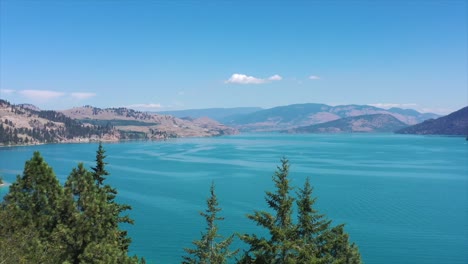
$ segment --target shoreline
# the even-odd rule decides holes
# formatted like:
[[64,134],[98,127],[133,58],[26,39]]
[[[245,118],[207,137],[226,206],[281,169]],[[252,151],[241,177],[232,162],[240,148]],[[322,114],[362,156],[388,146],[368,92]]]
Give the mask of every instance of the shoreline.
[[[17,147],[37,146],[41,145],[60,144],[79,144],[100,143],[98,142],[107,143],[115,143],[133,141],[166,141],[171,139],[192,138],[204,138],[226,136],[231,136],[229,135],[212,135],[208,136],[186,136],[180,137],[166,138],[144,139],[118,139],[96,140],[76,140],[57,142],[47,142],[27,144],[14,144],[8,145],[0,144],[0,148]],[[239,135],[237,134],[231,134],[234,135]]]
[[78,140],[77,141],[73,141],[53,142],[46,142],[27,144],[14,144],[6,145],[2,144],[1,143],[0,148],[6,147],[4,148],[11,147],[18,147],[37,146],[43,145],[58,144],[75,144],[86,143],[111,142],[118,142],[122,140],[90,140],[86,141]]
[[[40,143],[24,144],[12,144],[10,145],[0,144],[0,149],[4,148],[13,147],[20,147],[35,146],[55,144],[77,144],[96,143],[100,142],[107,143],[115,143],[133,141],[166,141],[173,138],[168,138],[166,139],[121,139],[93,140],[74,140],[58,142],[50,142],[46,143],[44,142]],[[284,133],[286,134],[293,135],[300,134],[304,135],[308,134],[313,135],[323,135],[327,134],[331,135],[344,134],[388,134],[408,136],[438,137],[464,138],[465,138],[465,135],[447,135],[425,134],[412,134],[390,133],[359,133],[355,132],[353,133]],[[201,136],[200,138],[226,136],[231,136],[229,135],[218,135],[214,136]],[[250,132],[249,134],[261,134],[266,132]],[[196,137],[189,136],[187,137],[175,137],[178,138],[198,138],[200,137]],[[233,135],[245,134],[247,133],[239,133]],[[277,133],[280,131],[269,131],[272,132]],[[468,135],[466,139],[468,142]]]

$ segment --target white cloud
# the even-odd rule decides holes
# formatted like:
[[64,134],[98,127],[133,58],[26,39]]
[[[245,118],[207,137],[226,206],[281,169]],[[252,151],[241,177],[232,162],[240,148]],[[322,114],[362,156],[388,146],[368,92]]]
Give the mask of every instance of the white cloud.
[[322,79],[318,76],[316,75],[313,75],[309,76],[309,79],[312,80],[317,80]]
[[126,106],[128,108],[147,109],[157,109],[162,108],[162,105],[158,103],[150,103],[148,104],[134,104]]
[[246,75],[244,74],[234,73],[236,74],[232,74],[232,76],[224,83],[243,84],[261,84],[266,83],[270,81],[277,81],[282,80],[281,76],[276,74],[265,79],[255,77]]
[[95,93],[81,92],[73,92],[75,93],[71,93],[71,95],[73,98],[81,100],[81,99],[85,99],[90,98],[96,96],[96,94]]
[[282,77],[279,75],[276,74],[268,78],[268,80],[273,81],[277,81],[282,80]]
[[46,90],[22,90],[18,93],[25,97],[31,100],[38,101],[45,101],[61,97],[65,95],[65,93],[61,92]]
[[404,104],[398,103],[373,103],[375,104],[370,104],[368,105],[380,108],[387,109],[395,107],[400,108],[413,108],[419,105],[415,104],[416,103],[402,103]]
[[15,93],[15,90],[9,89],[0,89],[0,95],[5,94],[11,94]]
[[257,78],[252,76],[248,76],[244,74],[242,74],[234,73],[226,82],[226,83],[245,84],[260,84],[265,83],[265,80],[263,79]]
[[186,94],[185,93],[184,91],[183,91],[179,91],[177,94],[181,96]]

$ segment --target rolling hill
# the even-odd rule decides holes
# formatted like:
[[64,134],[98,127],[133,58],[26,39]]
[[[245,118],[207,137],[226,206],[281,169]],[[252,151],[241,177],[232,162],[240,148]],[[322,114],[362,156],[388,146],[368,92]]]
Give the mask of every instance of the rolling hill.
[[200,137],[236,134],[237,130],[226,126],[208,118],[188,119],[177,118],[169,115],[165,115],[146,113],[125,108],[110,108],[102,109],[90,106],[83,106],[62,111],[62,113],[71,118],[76,119],[84,123],[99,125],[110,125],[116,128],[124,135],[131,138],[139,138],[160,139],[174,137]]
[[4,100],[0,100],[0,145],[30,144],[49,143],[76,142],[86,142],[99,140],[108,141],[114,141],[119,139],[120,135],[113,127],[85,124],[68,117],[60,112],[52,111],[34,110],[39,109],[29,104],[23,105],[14,105]]
[[0,145],[33,144],[50,143],[105,141],[116,141],[124,139],[164,139],[178,137],[202,137],[234,134],[238,131],[207,118],[201,118],[192,120],[175,118],[171,116],[144,113],[124,108],[117,108],[101,109],[90,106],[80,107],[62,111],[41,110],[30,104],[15,105],[0,99]]
[[286,131],[289,133],[354,133],[358,132],[362,133],[389,132],[393,132],[407,126],[407,125],[389,114],[373,114],[371,115],[363,115],[359,116],[342,118],[337,120],[327,122],[293,129]]

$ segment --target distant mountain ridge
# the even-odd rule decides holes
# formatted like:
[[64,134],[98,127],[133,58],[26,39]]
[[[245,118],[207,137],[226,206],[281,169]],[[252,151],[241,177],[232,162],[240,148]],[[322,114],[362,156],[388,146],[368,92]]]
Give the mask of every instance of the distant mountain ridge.
[[453,135],[468,136],[468,106],[467,106],[446,116],[440,117],[441,118],[427,120],[419,124],[412,126],[396,131],[396,133],[403,134],[435,135]]
[[388,110],[368,105],[346,105],[332,106],[324,104],[306,103],[308,104],[297,104],[282,106],[261,110],[247,114],[240,114],[227,117],[219,121],[229,126],[235,127],[242,131],[273,131],[293,129],[293,128],[312,125],[337,120],[342,118],[365,115],[378,114],[389,114],[406,124],[411,125],[419,123],[430,118],[436,118],[440,116],[430,113],[420,113],[411,109],[392,108]]
[[390,114],[372,114],[370,115],[365,115],[342,118],[337,120],[327,122],[293,129],[286,131],[289,133],[374,133],[393,132],[404,127],[408,126]]
[[234,115],[245,114],[249,114],[258,111],[263,110],[263,108],[257,107],[237,107],[233,108],[216,108],[196,109],[178,110],[154,112],[160,114],[167,115],[171,115],[175,117],[182,118],[188,117],[196,119],[196,118],[207,117],[215,120],[221,122],[227,118]]

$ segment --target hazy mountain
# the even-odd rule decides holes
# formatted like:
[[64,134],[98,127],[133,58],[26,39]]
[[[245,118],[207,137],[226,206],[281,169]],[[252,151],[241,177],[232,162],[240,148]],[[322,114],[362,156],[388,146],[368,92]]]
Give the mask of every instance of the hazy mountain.
[[392,113],[400,114],[402,115],[414,117],[418,122],[422,122],[429,119],[432,119],[440,117],[441,116],[433,113],[421,113],[413,109],[406,109],[398,108],[394,107],[387,110],[388,111]]
[[407,125],[389,114],[374,114],[370,115],[364,115],[352,117],[348,117],[319,124],[296,128],[286,131],[290,133],[335,133],[374,132],[393,132],[407,126]]
[[168,115],[155,114],[151,113],[146,113],[125,108],[110,108],[102,109],[88,106],[61,111],[66,115],[72,118],[77,119],[85,123],[104,125],[111,125],[120,131],[124,135],[131,138],[148,138],[155,139],[173,137],[199,137],[224,135],[237,133],[237,130],[233,129],[208,118],[200,119],[182,119]]
[[181,118],[188,117],[196,119],[202,117],[207,117],[215,120],[221,122],[227,118],[231,116],[239,115],[244,114],[249,114],[263,109],[259,107],[238,107],[236,108],[218,108],[196,109],[179,110],[171,111],[167,111],[155,112],[159,114],[170,115]]
[[436,114],[423,114],[411,109],[405,109],[393,108],[388,110],[366,105],[349,105],[331,106],[323,104],[297,104],[275,107],[270,109],[266,109],[247,114],[231,116],[221,120],[224,124],[235,127],[244,131],[264,131],[287,130],[297,127],[306,126],[322,123],[349,117],[376,114],[387,114],[391,115],[402,122],[409,125],[416,124],[429,118],[438,117]]
[[435,135],[457,135],[468,136],[468,106],[461,109],[446,116],[434,119],[427,120],[419,124],[412,126],[396,131],[396,133],[403,134],[412,134]]

